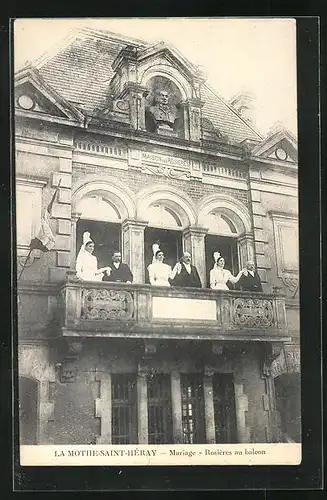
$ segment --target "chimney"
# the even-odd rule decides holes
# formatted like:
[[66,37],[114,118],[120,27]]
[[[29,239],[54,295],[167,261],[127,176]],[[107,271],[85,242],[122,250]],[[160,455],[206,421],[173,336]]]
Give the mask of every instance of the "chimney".
[[282,121],[276,121],[269,129],[267,133],[267,137],[274,135],[277,133],[285,130],[285,127]]
[[256,96],[252,92],[245,90],[239,92],[232,97],[229,102],[241,117],[253,125],[255,125],[255,108],[254,103]]

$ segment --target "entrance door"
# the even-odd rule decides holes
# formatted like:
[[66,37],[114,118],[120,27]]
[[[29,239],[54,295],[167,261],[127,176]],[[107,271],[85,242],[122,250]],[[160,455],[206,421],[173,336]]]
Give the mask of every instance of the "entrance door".
[[215,437],[216,443],[222,443],[231,444],[237,442],[236,411],[235,406],[235,399],[233,379],[233,375],[228,373],[216,373],[213,377],[213,392],[215,424]]
[[[237,240],[234,238],[227,237],[208,234],[205,238],[206,267],[207,273],[206,271],[207,283],[206,285],[209,289],[210,283],[209,279],[210,271],[213,267],[214,263],[213,254],[215,251],[219,251],[222,256],[225,260],[225,269],[229,270],[235,276],[239,272],[238,257],[237,244]],[[227,281],[227,285],[230,289],[234,289],[238,287]]]
[[37,428],[38,410],[37,412],[38,404],[38,382],[33,379],[25,377],[20,377],[19,382],[19,399],[20,435],[20,444],[25,445],[33,445],[37,444]]
[[76,254],[77,256],[83,241],[83,232],[88,231],[92,240],[94,241],[95,245],[94,255],[98,258],[98,268],[103,267],[110,264],[112,253],[116,250],[121,251],[121,225],[117,223],[104,222],[84,219],[80,219],[77,224],[77,250]]
[[152,246],[154,243],[158,243],[165,256],[164,262],[172,267],[173,267],[182,255],[182,233],[179,231],[169,230],[157,228],[147,227],[144,234],[145,270],[146,268],[146,283],[149,283],[149,279],[147,269],[152,262],[153,258],[153,253]]

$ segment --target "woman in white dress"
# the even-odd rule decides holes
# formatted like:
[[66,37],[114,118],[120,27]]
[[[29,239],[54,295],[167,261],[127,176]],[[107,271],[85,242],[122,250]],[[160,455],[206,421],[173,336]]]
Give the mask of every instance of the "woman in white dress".
[[170,285],[169,279],[174,279],[177,270],[175,265],[174,270],[168,265],[163,263],[164,257],[163,253],[160,249],[155,252],[153,263],[148,266],[149,278],[151,285],[161,286],[165,286],[169,287]]
[[98,265],[97,258],[92,254],[94,250],[94,242],[91,240],[89,232],[83,232],[83,243],[80,249],[76,262],[76,274],[78,278],[84,281],[102,281],[103,274],[111,268],[107,267],[98,269]]
[[215,252],[214,255],[215,263],[213,268],[210,272],[210,288],[217,290],[229,290],[227,283],[228,281],[234,284],[238,282],[242,275],[244,270],[242,269],[235,278],[230,271],[224,268],[225,262],[224,258],[221,256],[219,252]]

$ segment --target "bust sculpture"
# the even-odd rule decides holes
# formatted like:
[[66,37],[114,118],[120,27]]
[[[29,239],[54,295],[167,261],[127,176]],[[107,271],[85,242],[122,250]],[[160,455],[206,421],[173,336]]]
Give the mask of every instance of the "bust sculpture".
[[176,107],[169,104],[169,96],[168,92],[159,88],[155,91],[154,96],[154,104],[148,108],[158,126],[161,126],[165,128],[173,129],[174,123],[177,117],[177,112]]

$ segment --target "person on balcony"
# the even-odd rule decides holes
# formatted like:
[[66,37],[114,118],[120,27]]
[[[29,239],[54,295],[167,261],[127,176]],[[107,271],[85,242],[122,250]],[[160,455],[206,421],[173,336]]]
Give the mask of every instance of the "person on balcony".
[[177,268],[176,269],[176,275],[171,284],[174,286],[187,287],[202,288],[202,284],[196,267],[191,264],[191,254],[188,252],[184,252],[180,260],[173,269]]
[[76,276],[80,279],[84,281],[101,281],[104,273],[109,269],[106,267],[98,269],[98,265],[97,258],[93,255],[94,248],[95,246],[93,241],[90,237],[90,232],[83,232],[83,243],[78,254],[76,262]]
[[224,268],[225,262],[224,258],[221,256],[219,252],[214,252],[213,256],[214,256],[215,263],[213,268],[210,272],[210,288],[217,290],[229,290],[227,283],[228,281],[234,284],[238,282],[243,274],[244,270],[242,269],[235,278],[230,271]]
[[246,265],[246,269],[244,270],[242,275],[239,281],[239,285],[240,285],[243,291],[259,292],[263,292],[261,281],[259,276],[255,269],[255,265],[253,261],[249,260]]
[[121,252],[115,251],[112,255],[112,264],[107,270],[102,279],[102,281],[119,282],[128,283],[132,283],[133,279],[133,275],[128,265],[122,262]]
[[148,266],[149,278],[151,285],[160,286],[164,286],[169,287],[171,283],[169,281],[174,279],[177,271],[176,267],[172,270],[171,266],[163,263],[164,257],[164,253],[159,248],[154,255],[155,259],[153,263]]

